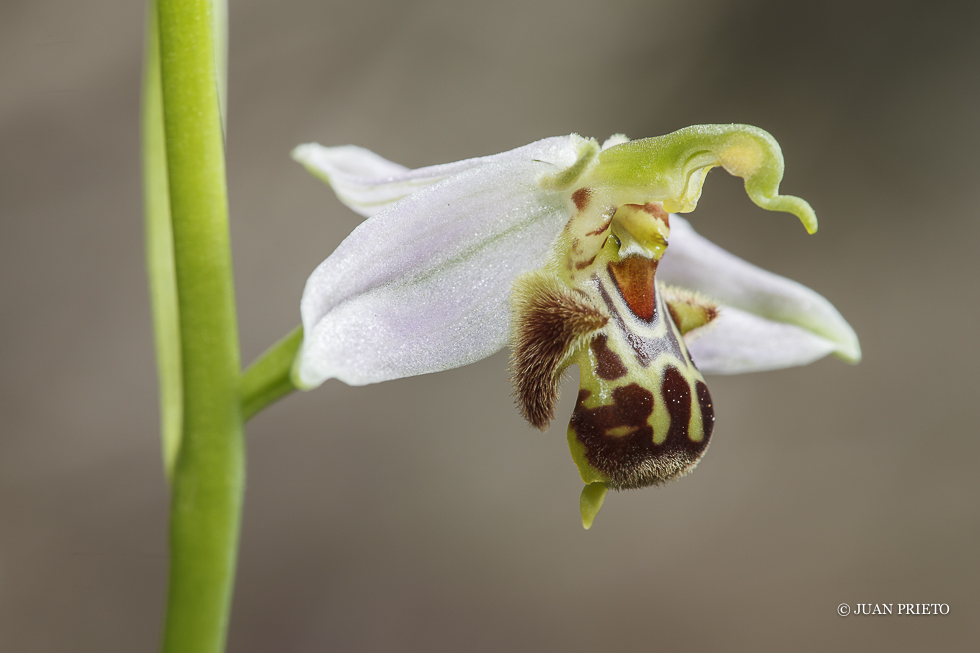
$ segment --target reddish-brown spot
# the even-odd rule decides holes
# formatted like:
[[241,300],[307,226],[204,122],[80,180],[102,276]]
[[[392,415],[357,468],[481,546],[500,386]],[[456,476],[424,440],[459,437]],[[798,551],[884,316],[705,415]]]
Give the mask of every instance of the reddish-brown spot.
[[581,270],[586,268],[593,264],[597,256],[597,254],[591,258],[587,261],[582,261],[575,264],[575,269]]
[[617,286],[623,299],[631,311],[639,318],[649,322],[653,321],[656,311],[656,293],[655,278],[658,262],[653,259],[637,256],[630,256],[617,263],[609,263],[609,271]]
[[595,354],[596,360],[595,372],[598,377],[605,380],[614,380],[622,377],[626,375],[628,371],[618,354],[610,349],[607,344],[608,338],[606,334],[600,334],[593,339],[591,343],[591,348]]
[[663,208],[661,203],[651,202],[642,207],[645,212],[664,221],[664,222],[669,228],[669,215]]
[[[592,393],[586,389],[580,390],[578,403],[571,419],[571,426],[576,431],[588,450],[595,450],[601,453],[599,459],[623,458],[633,446],[653,445],[652,428],[647,422],[654,409],[654,395],[648,390],[635,383],[613,389],[612,404],[599,406],[591,409],[585,407],[584,402]],[[631,435],[623,437],[608,436],[606,432],[623,427],[633,428]]]
[[670,426],[666,437],[666,441],[680,441],[688,438],[690,421],[692,410],[692,399],[690,385],[680,372],[673,366],[668,366],[665,370],[661,386],[661,393],[670,417]]
[[587,204],[592,193],[592,190],[588,188],[580,188],[573,193],[572,200],[579,211],[583,210]]
[[596,275],[592,275],[595,280],[602,300],[609,312],[617,328],[625,335],[628,342],[635,353],[637,361],[644,367],[648,366],[655,351],[651,346],[652,341],[636,334],[627,326],[612,300],[603,283],[599,281]]
[[610,226],[614,215],[610,214],[603,224],[591,231],[586,234],[588,236],[596,236],[601,234],[607,230]]

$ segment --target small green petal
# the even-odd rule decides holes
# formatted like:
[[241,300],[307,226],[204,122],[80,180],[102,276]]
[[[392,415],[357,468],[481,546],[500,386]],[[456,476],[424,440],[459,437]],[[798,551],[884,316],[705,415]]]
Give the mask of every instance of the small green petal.
[[777,142],[766,131],[747,125],[732,124],[728,125],[702,125],[685,128],[663,136],[633,141],[611,147],[601,152],[598,164],[590,176],[597,186],[615,191],[624,203],[662,202],[665,210],[672,212],[691,212],[696,207],[705,175],[712,167],[721,166],[731,174],[744,179],[746,192],[755,203],[765,209],[792,213],[800,219],[810,234],[817,230],[817,218],[807,202],[797,197],[779,195],[778,190],[784,167],[781,151]]
[[607,484],[601,482],[597,482],[586,485],[583,489],[580,498],[580,508],[582,516],[582,522],[584,529],[589,530],[593,523],[595,518],[602,506],[608,490]]

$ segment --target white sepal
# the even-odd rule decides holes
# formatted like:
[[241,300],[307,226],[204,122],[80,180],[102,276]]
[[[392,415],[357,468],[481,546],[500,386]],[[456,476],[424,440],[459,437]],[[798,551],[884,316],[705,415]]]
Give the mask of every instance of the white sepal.
[[688,348],[694,361],[703,373],[732,374],[770,370],[808,364],[834,352],[836,348],[835,343],[810,331],[795,325],[772,321],[729,306],[722,306],[717,317],[701,336],[688,343]]
[[365,217],[373,216],[393,203],[429,185],[470,169],[505,160],[536,158],[563,168],[575,162],[576,151],[564,152],[567,143],[581,139],[574,136],[548,138],[507,152],[415,169],[411,169],[388,160],[367,149],[352,145],[327,148],[314,142],[297,146],[292,153],[293,159],[302,164],[313,174],[330,184],[340,200],[351,209]]
[[848,362],[859,362],[861,355],[857,335],[830,302],[814,291],[794,281],[759,268],[729,253],[696,233],[687,220],[671,214],[669,245],[658,270],[658,281],[696,291],[720,303],[720,316],[714,325],[690,344],[691,355],[701,370],[708,373],[736,373],[766,370],[805,364],[832,352]]
[[[355,170],[381,169],[391,163],[343,148],[344,187],[349,200],[356,187],[361,207],[392,197],[412,181],[427,180],[427,184],[361,224],[309,278],[300,304],[305,340],[293,370],[294,381],[301,387],[313,387],[332,377],[356,386],[452,368],[484,358],[507,344],[509,333],[509,296],[516,276],[543,265],[569,217],[566,193],[547,191],[537,181],[574,164],[585,140],[572,136],[547,139],[499,155],[390,175],[376,182],[372,192],[366,180],[354,185]],[[326,174],[337,189],[341,175],[334,171]],[[430,181],[451,169],[442,181]]]

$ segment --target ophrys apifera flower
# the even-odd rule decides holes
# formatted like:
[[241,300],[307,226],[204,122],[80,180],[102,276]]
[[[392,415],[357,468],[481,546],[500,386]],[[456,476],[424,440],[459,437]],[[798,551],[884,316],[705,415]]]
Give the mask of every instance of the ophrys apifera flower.
[[569,365],[579,365],[581,386],[568,431],[569,447],[585,485],[581,500],[583,523],[589,527],[607,491],[660,484],[689,472],[703,455],[712,434],[715,412],[702,372],[735,373],[805,364],[832,352],[850,362],[861,358],[856,335],[830,303],[812,290],[748,264],[703,239],[676,213],[695,209],[706,173],[716,165],[744,179],[747,195],[762,208],[795,214],[812,234],[817,219],[806,201],[777,193],[784,166],[778,145],[767,132],[743,124],[690,127],[662,137],[631,141],[616,135],[602,144],[575,135],[545,139],[502,154],[411,170],[357,147],[299,146],[293,156],[330,184],[343,202],[367,218],[311,275],[300,303],[305,339],[293,369],[297,386],[311,388],[332,377],[356,385],[448,369],[473,362],[511,345],[514,389],[521,414],[534,426],[544,430],[554,418],[560,378]]

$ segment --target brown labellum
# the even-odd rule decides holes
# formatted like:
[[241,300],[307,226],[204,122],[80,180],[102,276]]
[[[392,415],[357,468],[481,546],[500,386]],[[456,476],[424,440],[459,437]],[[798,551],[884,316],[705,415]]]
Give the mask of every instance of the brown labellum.
[[[657,399],[657,394],[635,383],[613,389],[610,403],[591,408],[585,405],[592,393],[587,389],[582,388],[569,426],[583,446],[588,463],[608,477],[608,486],[617,489],[632,489],[664,483],[690,472],[702,457],[708,445],[714,419],[705,414],[705,429],[702,437],[696,441],[690,438],[691,389],[676,370],[664,379],[664,391],[672,423],[665,440],[659,444],[654,442],[654,433],[650,421]],[[710,398],[703,383],[698,383],[698,396],[702,407],[707,406],[710,414]]]

